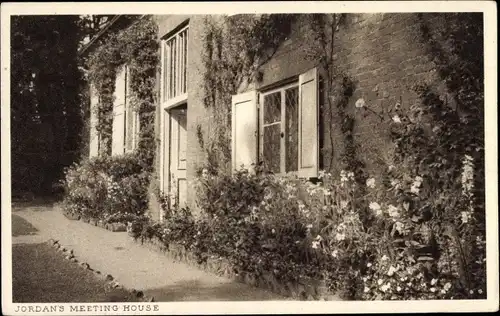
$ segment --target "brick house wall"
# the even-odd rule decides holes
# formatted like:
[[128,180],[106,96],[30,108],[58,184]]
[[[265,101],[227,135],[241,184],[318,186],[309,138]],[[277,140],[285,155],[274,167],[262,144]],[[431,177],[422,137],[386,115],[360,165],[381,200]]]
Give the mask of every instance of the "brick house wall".
[[[442,93],[446,92],[436,72],[434,64],[426,52],[425,43],[420,34],[421,21],[418,15],[413,13],[381,13],[379,14],[349,14],[335,35],[335,62],[353,82],[355,87],[349,101],[348,111],[353,111],[355,119],[354,138],[356,143],[362,145],[362,149],[357,152],[366,165],[367,172],[371,175],[376,175],[391,163],[390,151],[391,147],[388,132],[388,125],[383,123],[374,115],[363,115],[362,111],[356,110],[354,104],[358,99],[363,98],[367,106],[377,112],[389,109],[399,102],[404,109],[420,101],[411,88],[416,82],[431,83]],[[200,125],[205,133],[210,133],[212,123],[210,113],[203,105],[203,75],[204,71],[202,62],[204,22],[205,16],[168,15],[155,17],[159,28],[159,40],[166,37],[189,18],[188,62],[187,69],[188,95],[187,133],[187,174],[188,182],[194,179],[196,169],[203,163],[204,154],[200,147],[195,129]],[[280,47],[271,60],[261,67],[262,80],[254,86],[245,89],[255,88],[259,89],[298,75],[319,64],[308,55],[308,46],[312,41],[308,36],[306,18],[299,17],[289,37]],[[323,111],[319,119],[321,127],[320,169],[325,169],[338,174],[341,168],[340,157],[344,147],[339,125],[338,117],[335,112],[329,113]],[[444,14],[423,14],[431,28],[437,28],[447,21]],[[189,186],[187,197],[189,206],[194,206],[195,193]],[[152,201],[151,214],[157,218],[159,212],[158,202]],[[161,163],[159,151],[162,147],[158,146],[156,170],[160,170]],[[157,119],[156,129],[158,145],[160,137],[159,124]],[[158,108],[157,118],[161,112]]]

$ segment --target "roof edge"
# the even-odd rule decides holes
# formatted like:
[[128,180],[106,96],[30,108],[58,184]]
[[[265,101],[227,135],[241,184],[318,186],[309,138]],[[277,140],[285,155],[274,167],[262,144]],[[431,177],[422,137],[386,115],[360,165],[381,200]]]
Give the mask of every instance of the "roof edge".
[[121,15],[115,15],[112,20],[102,29],[84,46],[79,50],[78,55],[81,56],[108,30],[113,25],[123,16]]

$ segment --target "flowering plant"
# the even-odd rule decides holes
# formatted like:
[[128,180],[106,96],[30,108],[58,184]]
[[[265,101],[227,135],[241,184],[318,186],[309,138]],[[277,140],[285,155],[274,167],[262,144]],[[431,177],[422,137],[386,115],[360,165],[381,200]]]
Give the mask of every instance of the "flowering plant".
[[143,172],[142,168],[135,156],[131,155],[127,155],[120,157],[105,157],[93,158],[74,165],[66,171],[65,192],[63,207],[66,212],[75,213],[83,216],[110,221],[129,220],[133,217],[143,215],[147,209],[148,201],[147,189],[149,180],[147,173]]

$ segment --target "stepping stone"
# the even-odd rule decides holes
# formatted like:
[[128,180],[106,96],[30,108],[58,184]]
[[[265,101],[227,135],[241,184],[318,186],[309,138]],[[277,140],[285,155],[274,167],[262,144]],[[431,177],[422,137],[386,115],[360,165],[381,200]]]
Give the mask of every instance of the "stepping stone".
[[83,262],[79,264],[81,265],[79,266],[81,266],[85,269],[89,269],[90,268],[88,264],[89,263]]

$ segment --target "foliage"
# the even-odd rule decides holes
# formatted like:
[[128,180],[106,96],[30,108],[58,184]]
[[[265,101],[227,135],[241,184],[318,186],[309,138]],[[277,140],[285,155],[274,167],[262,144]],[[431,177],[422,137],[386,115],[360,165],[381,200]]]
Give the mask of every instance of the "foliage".
[[[353,84],[335,65],[333,57],[333,36],[343,18],[336,15],[326,23],[323,16],[312,16],[312,27],[317,36],[314,40],[324,44],[316,55],[326,71],[329,107],[339,113],[345,143],[344,160],[347,171],[342,171],[339,177],[323,172],[317,184],[307,183],[297,179],[275,177],[259,171],[255,174],[242,171],[231,175],[219,173],[212,163],[215,159],[209,159],[206,168],[198,173],[198,205],[204,214],[196,219],[186,214],[171,230],[179,232],[171,240],[180,241],[198,254],[201,260],[207,256],[221,256],[229,259],[235,270],[259,274],[270,270],[282,281],[289,281],[304,277],[323,278],[332,290],[339,291],[351,299],[432,299],[485,298],[484,166],[484,148],[481,126],[483,111],[481,66],[474,58],[467,62],[465,49],[473,42],[482,42],[481,23],[448,29],[443,34],[451,34],[451,54],[444,54],[437,40],[429,37],[430,53],[437,60],[439,73],[455,98],[456,108],[447,106],[429,86],[417,87],[421,102],[408,109],[397,107],[388,120],[396,149],[393,164],[387,166],[380,179],[370,178],[363,169],[352,134],[355,119],[347,113],[348,100],[354,88]],[[238,76],[248,77],[242,71],[245,63],[240,61],[226,83],[218,83],[228,91],[236,91],[239,86],[230,86]],[[209,90],[215,95],[208,104],[229,105],[228,92],[220,94],[228,99],[224,102],[215,102],[219,89]],[[425,40],[429,33],[424,23],[422,32]],[[465,74],[474,76],[466,81],[459,81]],[[208,86],[217,86],[214,82],[207,80]],[[199,142],[209,149],[205,139]],[[165,235],[164,242],[169,242],[169,235]],[[459,14],[454,22],[462,21]],[[182,237],[181,230],[189,233]]]
[[237,94],[241,87],[260,80],[259,68],[269,60],[276,52],[279,46],[287,37],[291,31],[291,23],[296,19],[296,15],[290,14],[261,14],[257,15],[240,15],[236,18],[228,17],[223,17],[221,22],[211,18],[205,19],[205,32],[203,37],[204,91],[204,105],[213,114],[214,130],[204,135],[200,126],[197,134],[200,145],[205,151],[212,170],[217,170],[221,172],[228,172],[231,159],[230,139],[231,135],[231,96]]
[[157,26],[149,16],[137,20],[125,29],[110,33],[105,42],[101,43],[91,55],[88,61],[88,70],[89,79],[95,86],[101,99],[98,108],[98,123],[96,128],[101,134],[103,142],[104,154],[110,154],[111,144],[113,97],[115,77],[118,69],[126,65],[130,71],[131,105],[139,113],[140,121],[140,133],[137,154],[143,167],[147,170],[152,171],[156,143],[154,139],[155,89],[156,72],[159,62],[157,36]]
[[135,220],[137,216],[141,216],[146,212],[148,205],[147,183],[149,182],[149,174],[143,170],[138,158],[130,154],[125,156],[113,157],[106,156],[88,159],[67,169],[65,183],[66,194],[62,204],[65,212],[76,214],[89,218],[101,219],[110,222]]
[[30,191],[37,194],[51,194],[52,185],[62,178],[64,168],[79,158],[82,148],[83,113],[79,93],[82,83],[82,75],[77,63],[77,52],[81,34],[77,24],[78,16],[13,16],[11,22],[11,109],[12,190],[14,194],[23,191]]

